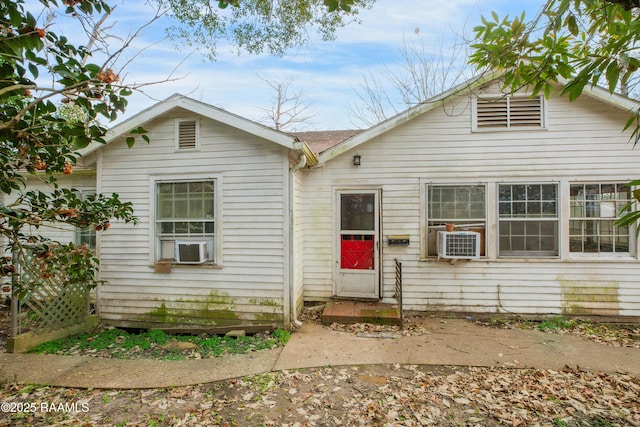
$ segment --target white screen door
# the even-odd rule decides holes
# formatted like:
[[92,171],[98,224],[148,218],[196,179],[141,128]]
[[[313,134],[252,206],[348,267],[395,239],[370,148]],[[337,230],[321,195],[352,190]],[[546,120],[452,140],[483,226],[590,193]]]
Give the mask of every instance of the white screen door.
[[357,191],[339,191],[337,195],[338,217],[337,251],[339,258],[337,262],[336,287],[337,297],[368,298],[379,298],[379,190],[359,190]]

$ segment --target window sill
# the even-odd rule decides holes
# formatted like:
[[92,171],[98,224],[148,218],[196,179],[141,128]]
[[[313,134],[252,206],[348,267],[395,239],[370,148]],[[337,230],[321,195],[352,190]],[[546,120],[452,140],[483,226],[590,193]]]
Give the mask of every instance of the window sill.
[[177,148],[175,149],[175,153],[186,153],[201,152],[200,147],[195,147],[193,148]]
[[524,131],[528,132],[537,131],[546,131],[549,129],[545,127],[533,126],[515,126],[513,127],[507,127],[485,128],[473,128],[471,133],[483,133],[506,132],[519,132]]
[[[166,262],[168,264],[171,266],[171,270],[176,269],[222,269],[223,265],[210,262],[205,263],[201,264],[188,264],[172,262]],[[156,264],[152,264],[148,267],[155,270]],[[157,263],[166,263],[164,261],[159,261]]]
[[484,257],[470,259],[460,258],[455,259],[451,258],[441,258],[434,256],[427,257],[423,257],[418,260],[421,262],[444,262],[449,263],[453,261],[458,262],[480,262],[495,261],[483,256]]
[[576,262],[595,262],[593,261],[602,262],[623,262],[638,261],[637,258],[628,254],[622,255],[602,254],[595,253],[591,254],[574,254],[569,256],[568,260]]
[[596,262],[617,263],[623,263],[636,262],[639,260],[632,256],[623,256],[615,257],[594,255],[594,256],[571,257],[565,258],[554,257],[524,258],[520,257],[500,258],[492,258],[482,257],[478,259],[456,259],[458,260],[433,257],[421,258],[418,260],[421,262],[433,263],[438,262],[450,263],[450,261],[465,262],[506,263],[514,262],[525,263],[592,263]]

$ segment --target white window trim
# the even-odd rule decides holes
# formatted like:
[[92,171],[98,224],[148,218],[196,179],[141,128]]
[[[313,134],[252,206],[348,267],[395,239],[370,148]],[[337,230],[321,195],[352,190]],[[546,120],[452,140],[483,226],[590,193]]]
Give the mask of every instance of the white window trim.
[[[533,179],[530,180],[496,182],[495,187],[494,206],[495,204],[495,220],[496,228],[494,236],[495,242],[495,247],[497,259],[514,260],[521,259],[534,260],[538,259],[542,260],[557,259],[561,259],[564,253],[563,242],[568,241],[564,238],[566,229],[568,234],[568,223],[565,218],[563,206],[565,204],[564,199],[564,187],[561,181],[557,180],[544,181]],[[540,218],[549,222],[556,221],[558,228],[557,243],[558,251],[557,255],[500,255],[500,223],[501,221],[499,207],[499,185],[545,185],[553,184],[557,186],[557,216],[555,219],[549,218]],[[534,220],[537,218],[524,218],[523,221]],[[504,218],[504,221],[509,221],[509,218]]]
[[[426,189],[428,185],[459,185],[484,184],[486,189],[486,206],[485,257],[470,262],[515,262],[524,260],[532,262],[627,262],[640,259],[640,238],[636,237],[636,225],[632,226],[630,232],[631,237],[629,254],[601,253],[587,253],[569,252],[570,196],[570,183],[610,183],[629,182],[634,178],[625,176],[614,177],[608,176],[598,180],[591,176],[576,176],[570,178],[550,177],[543,179],[532,177],[528,179],[517,179],[505,181],[495,178],[480,182],[450,179],[436,180],[429,178],[420,178],[420,207],[419,211],[420,219],[420,262],[433,262],[438,258],[428,255],[428,246],[427,242],[428,234],[427,193]],[[558,184],[558,225],[559,229],[558,238],[559,251],[557,256],[522,257],[514,256],[498,256],[499,250],[499,208],[498,185],[503,184],[511,185],[518,184],[550,184]]]
[[[196,118],[176,118],[175,121],[175,134],[174,138],[175,142],[175,152],[191,152],[200,150],[200,120]],[[186,122],[195,122],[195,148],[179,148],[179,140],[180,136],[179,134],[180,124]]]
[[471,96],[471,108],[472,128],[472,132],[509,132],[532,131],[544,131],[548,129],[547,110],[548,112],[547,101],[544,96],[540,95],[541,103],[541,126],[536,126],[501,127],[489,128],[478,127],[478,122],[477,118],[478,114],[477,99],[492,99],[497,100],[501,98],[511,97],[522,98],[527,98],[531,96],[531,94],[524,93],[515,95],[493,94]]
[[[590,178],[578,179],[573,178],[562,183],[564,194],[568,195],[566,199],[562,204],[562,208],[565,220],[562,224],[563,229],[562,238],[568,243],[563,246],[562,257],[564,259],[574,261],[622,261],[637,260],[640,253],[640,240],[637,236],[637,224],[632,224],[629,229],[629,253],[608,253],[604,252],[600,253],[594,252],[571,252],[569,247],[570,241],[570,223],[571,219],[570,194],[570,188],[571,184],[595,184],[624,183],[632,181],[632,178],[626,177],[618,179],[608,177],[600,180]],[[635,205],[635,209],[640,208]]]
[[222,213],[222,176],[218,174],[202,173],[191,173],[187,174],[153,175],[149,177],[149,266],[153,268],[158,260],[157,254],[159,250],[156,232],[156,219],[157,199],[156,188],[158,183],[167,182],[185,182],[214,180],[214,206],[215,211],[214,236],[214,262],[197,265],[181,264],[173,263],[173,268],[209,268],[213,267],[218,268],[222,268],[223,264],[223,257],[222,244],[223,240]]
[[[98,194],[95,189],[84,189],[79,190],[81,197],[84,202],[87,196],[92,195],[97,195]],[[81,245],[81,238],[83,230],[80,226],[75,226],[75,244]],[[97,254],[98,246],[98,240],[100,233],[97,233],[94,229],[96,244],[94,250]]]
[[496,230],[493,219],[495,217],[495,213],[492,208],[493,206],[490,202],[492,196],[493,190],[496,186],[491,186],[492,182],[462,180],[458,181],[448,180],[437,181],[432,179],[420,178],[420,213],[420,261],[435,261],[439,257],[427,254],[429,247],[428,243],[429,228],[428,224],[429,220],[428,209],[428,188],[430,185],[445,186],[467,186],[480,185],[485,187],[485,255],[477,260],[468,260],[472,262],[495,260],[494,254],[496,253],[493,239],[489,233],[495,234]]

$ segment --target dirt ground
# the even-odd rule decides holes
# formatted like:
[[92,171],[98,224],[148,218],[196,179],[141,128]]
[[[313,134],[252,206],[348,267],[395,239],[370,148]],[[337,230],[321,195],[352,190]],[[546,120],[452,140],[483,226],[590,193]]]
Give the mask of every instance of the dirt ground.
[[[559,371],[524,369],[494,369],[440,366],[376,365],[370,366],[328,367],[266,373],[202,385],[164,389],[130,390],[106,390],[24,386],[12,383],[11,378],[0,378],[0,426],[44,426],[65,425],[88,426],[406,426],[640,426],[640,379],[622,373],[610,375],[568,367]],[[0,345],[5,341],[9,325],[6,310],[0,310]],[[414,320],[407,333],[420,333],[419,320]],[[357,332],[374,327],[357,325],[341,330]],[[311,314],[305,321],[316,321]],[[603,339],[603,345],[612,345]]]

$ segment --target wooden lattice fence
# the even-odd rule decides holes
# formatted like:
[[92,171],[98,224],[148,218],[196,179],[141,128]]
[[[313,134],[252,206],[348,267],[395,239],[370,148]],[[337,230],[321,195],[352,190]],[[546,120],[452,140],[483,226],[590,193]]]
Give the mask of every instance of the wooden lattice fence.
[[28,331],[36,333],[44,333],[63,329],[84,322],[90,314],[89,293],[83,283],[64,283],[64,267],[60,265],[53,269],[59,274],[49,276],[41,273],[45,271],[44,263],[50,261],[38,258],[29,249],[23,249],[14,253],[14,264],[19,266],[17,279],[14,284],[12,303],[12,337]]

